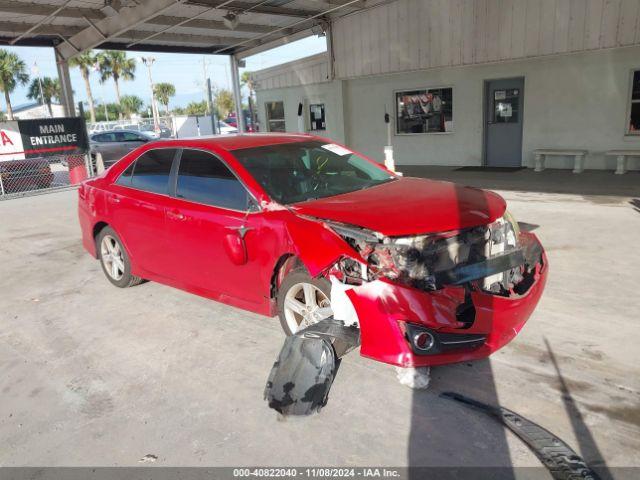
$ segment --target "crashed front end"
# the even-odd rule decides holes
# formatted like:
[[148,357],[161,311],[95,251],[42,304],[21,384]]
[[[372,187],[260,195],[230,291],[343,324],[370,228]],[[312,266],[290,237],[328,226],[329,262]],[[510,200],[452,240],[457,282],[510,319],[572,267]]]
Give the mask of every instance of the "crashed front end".
[[521,231],[511,216],[507,213],[489,225],[442,233],[401,237],[389,237],[363,228],[327,221],[325,225],[343,238],[353,249],[355,255],[342,257],[323,274],[332,280],[332,305],[335,319],[360,328],[361,355],[400,367],[417,367],[439,365],[483,358],[505,345],[519,333],[536,306],[543,292],[547,275],[547,260],[542,247],[535,235]]

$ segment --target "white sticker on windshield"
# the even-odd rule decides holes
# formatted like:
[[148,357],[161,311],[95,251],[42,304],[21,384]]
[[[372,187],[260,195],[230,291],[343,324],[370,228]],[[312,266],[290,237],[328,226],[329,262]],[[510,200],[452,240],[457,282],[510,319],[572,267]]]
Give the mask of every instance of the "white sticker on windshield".
[[339,145],[335,144],[326,144],[321,147],[335,154],[342,156],[352,154],[352,152],[345,148]]

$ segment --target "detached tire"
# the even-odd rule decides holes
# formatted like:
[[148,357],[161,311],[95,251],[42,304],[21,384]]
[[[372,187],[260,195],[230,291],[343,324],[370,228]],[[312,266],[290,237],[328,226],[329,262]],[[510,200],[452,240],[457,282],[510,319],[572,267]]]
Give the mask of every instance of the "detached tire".
[[284,279],[278,291],[277,298],[277,309],[282,329],[287,336],[293,335],[302,323],[303,328],[318,321],[313,315],[318,313],[318,309],[330,307],[330,301],[331,283],[324,279],[312,278],[304,268],[298,268],[291,271]]
[[104,274],[111,283],[117,287],[122,288],[126,288],[140,284],[144,279],[131,274],[131,263],[127,252],[119,237],[111,227],[104,227],[99,233],[96,238],[96,249]]

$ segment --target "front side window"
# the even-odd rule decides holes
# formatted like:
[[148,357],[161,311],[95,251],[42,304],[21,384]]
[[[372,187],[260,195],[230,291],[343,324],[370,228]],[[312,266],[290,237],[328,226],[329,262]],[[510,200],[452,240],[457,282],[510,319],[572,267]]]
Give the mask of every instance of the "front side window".
[[406,91],[396,93],[396,134],[427,133],[441,133],[453,131],[453,95],[452,88],[443,88]]
[[273,102],[268,102],[265,104],[266,108],[267,128],[269,132],[286,132],[285,122],[284,105],[282,101],[275,101]]
[[630,117],[628,123],[628,134],[635,135],[640,135],[640,70],[633,71],[631,94]]
[[288,204],[337,195],[367,188],[396,179],[389,172],[341,146],[317,141],[308,141],[235,150],[232,153],[274,200],[282,204]]
[[249,206],[249,199],[247,190],[223,162],[210,153],[204,151],[184,149],[181,156],[178,174],[176,196],[180,198],[203,204],[241,211],[246,211]]
[[156,149],[147,151],[136,160],[134,165],[130,183],[131,187],[150,192],[162,194],[169,194],[169,180],[172,164],[176,151],[175,149]]

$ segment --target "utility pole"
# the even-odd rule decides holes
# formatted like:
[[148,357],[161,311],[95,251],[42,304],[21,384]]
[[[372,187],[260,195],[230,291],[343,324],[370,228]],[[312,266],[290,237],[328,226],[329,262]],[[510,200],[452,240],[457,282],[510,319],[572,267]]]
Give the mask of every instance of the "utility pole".
[[[207,73],[206,59],[204,54],[202,58],[203,74],[203,87],[205,91],[205,97],[207,108],[207,113],[211,113],[213,111],[212,107],[211,94],[211,89],[210,84]],[[214,131],[215,134],[215,128]]]
[[140,57],[141,61],[147,66],[150,86],[151,92],[151,102],[152,112],[154,124],[154,132],[160,132],[159,119],[158,111],[155,98],[155,94],[151,71],[151,67],[155,61],[155,57]]
[[[216,119],[216,115],[213,108],[210,108],[209,113],[210,113],[212,128],[212,132],[214,135],[218,133],[217,123]],[[213,105],[211,93],[211,82],[208,77],[206,81],[207,91],[207,105]]]
[[45,105],[43,94],[42,80],[41,79],[39,68],[37,64],[37,61],[34,61],[34,64],[31,72],[37,75],[38,80],[40,97],[40,101],[41,105]]

